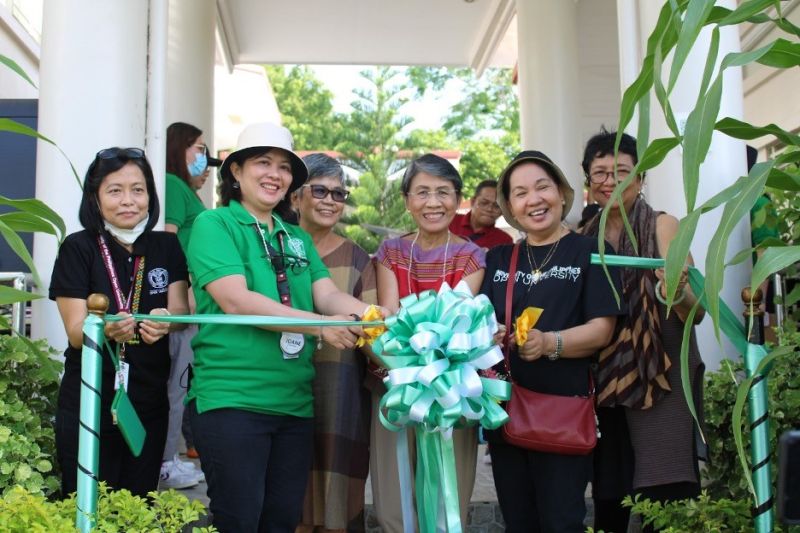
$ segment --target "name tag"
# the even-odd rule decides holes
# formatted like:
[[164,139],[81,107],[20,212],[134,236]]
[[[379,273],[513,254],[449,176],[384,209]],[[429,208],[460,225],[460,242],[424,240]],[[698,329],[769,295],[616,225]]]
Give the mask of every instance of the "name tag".
[[120,361],[119,366],[119,370],[116,372],[115,377],[114,390],[119,389],[121,385],[127,393],[128,389],[129,377],[129,372],[130,364],[124,361]]
[[305,344],[305,339],[303,334],[285,332],[281,334],[280,345],[284,359],[297,359]]

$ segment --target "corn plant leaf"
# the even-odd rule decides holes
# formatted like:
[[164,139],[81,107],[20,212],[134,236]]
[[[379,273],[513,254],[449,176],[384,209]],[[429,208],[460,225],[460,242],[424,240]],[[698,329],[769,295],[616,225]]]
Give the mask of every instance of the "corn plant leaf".
[[29,213],[16,211],[8,213],[0,214],[0,220],[13,230],[19,232],[41,232],[56,235],[56,229],[49,223],[41,218]]
[[756,248],[751,247],[743,249],[739,252],[725,264],[726,267],[730,266],[734,266],[743,262],[752,257],[752,254],[755,252]]
[[715,3],[715,0],[698,0],[689,3],[686,12],[677,40],[674,52],[673,59],[670,71],[668,87],[668,94],[672,91],[678,78],[678,76],[708,17]]
[[791,173],[781,169],[773,168],[767,181],[767,186],[774,189],[790,191],[800,191],[800,174],[796,173]]
[[754,266],[751,276],[750,287],[757,287],[772,274],[781,270],[800,261],[800,246],[785,246],[783,247],[770,247],[765,250]]
[[735,10],[731,12],[717,23],[722,26],[737,24],[745,21],[749,21],[753,16],[757,15],[774,4],[774,0],[746,0],[739,5]]
[[718,26],[713,28],[712,32],[707,59],[699,91],[701,94],[707,91],[712,78],[719,51],[719,45],[720,35]]
[[699,180],[700,167],[705,158],[711,143],[714,128],[720,108],[722,91],[722,72],[720,71],[707,93],[699,95],[695,107],[688,115],[684,132],[683,149],[683,174],[684,188],[687,205],[687,212],[691,212],[695,206]]
[[793,43],[781,38],[772,43],[769,51],[761,56],[756,62],[768,66],[785,69],[791,68],[800,65],[800,43]]
[[26,81],[33,87],[38,89],[38,88],[31,78],[28,75],[15,61],[8,57],[4,55],[0,54],[0,62],[15,72]]
[[0,195],[0,205],[5,205],[33,215],[45,220],[58,230],[59,234],[59,242],[63,241],[66,235],[66,227],[62,218],[52,209],[39,199],[11,199],[4,196]]
[[743,218],[748,216],[750,210],[763,191],[770,170],[774,164],[774,160],[756,164],[743,182],[740,178],[736,183],[741,185],[740,193],[724,206],[719,225],[709,244],[705,266],[705,285],[707,301],[707,310],[713,321],[715,334],[719,340],[719,294],[723,286],[725,257],[727,249],[728,240],[734,228]]
[[694,420],[696,427],[703,442],[706,442],[702,426],[699,422],[694,401],[689,369],[689,350],[691,335],[693,329],[695,316],[700,306],[700,297],[698,296],[697,300],[690,310],[686,317],[683,330],[681,347],[679,359],[681,372],[681,382],[687,407]]
[[741,177],[737,182],[722,190],[703,204],[680,220],[677,233],[670,243],[665,261],[665,277],[668,306],[672,304],[673,295],[676,291],[680,275],[689,255],[689,250],[701,215],[729,201],[738,195],[747,177]]
[[24,243],[17,233],[2,221],[0,221],[0,233],[6,240],[9,246],[23,261],[28,267],[34,278],[36,285],[40,287],[42,286],[32,258]]
[[6,305],[38,299],[43,297],[42,295],[20,290],[4,285],[0,285],[0,305]]
[[793,305],[799,301],[800,301],[800,285],[796,285],[784,299],[783,304],[788,307]]
[[800,38],[800,27],[794,24],[786,18],[780,18],[774,21],[777,27],[778,27],[783,31],[787,33],[795,36]]
[[768,124],[764,126],[754,126],[748,123],[730,117],[726,117],[717,122],[715,129],[731,137],[739,139],[750,140],[764,136],[771,135],[788,145],[800,145],[800,136],[794,134],[786,131],[775,124]]
[[37,131],[25,125],[11,119],[5,118],[0,118],[0,131],[7,131],[13,133],[25,135],[43,140],[56,148],[67,161],[75,179],[81,189],[82,189],[82,183],[71,161],[59,146],[53,141],[47,137],[41,134]]

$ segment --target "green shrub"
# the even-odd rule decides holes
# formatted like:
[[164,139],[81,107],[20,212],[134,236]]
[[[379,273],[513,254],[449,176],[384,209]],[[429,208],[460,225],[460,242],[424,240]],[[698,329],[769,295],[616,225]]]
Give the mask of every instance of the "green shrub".
[[[712,498],[727,498],[750,501],[751,497],[739,463],[732,431],[732,412],[735,401],[736,385],[733,380],[732,373],[739,379],[744,375],[741,361],[724,361],[720,371],[707,373],[704,397],[709,458],[704,474],[709,494]],[[771,450],[777,450],[777,440],[785,430],[798,428],[800,408],[800,366],[795,355],[776,360],[768,376],[769,444]],[[781,335],[781,345],[798,346],[800,342],[800,333],[786,333]],[[745,449],[749,449],[750,437],[749,424],[745,423],[743,429]],[[774,480],[777,470],[777,456],[773,454],[772,473]]]
[[55,441],[53,425],[60,372],[63,365],[50,357],[54,352],[43,340],[33,342],[27,339],[8,335],[0,335],[0,494],[17,484],[32,492],[40,492],[48,496],[59,488],[59,480],[55,462]]
[[[94,531],[109,533],[148,533],[152,532],[179,533],[189,524],[199,519],[205,510],[200,502],[190,500],[176,491],[152,492],[149,499],[134,496],[127,490],[111,491],[101,482],[99,489],[97,524]],[[41,494],[29,492],[18,485],[9,489],[0,501],[0,531],[11,533],[45,532],[50,533],[75,533],[76,504],[74,496],[62,501],[49,501]],[[209,533],[217,530],[213,527],[191,529],[195,533]]]

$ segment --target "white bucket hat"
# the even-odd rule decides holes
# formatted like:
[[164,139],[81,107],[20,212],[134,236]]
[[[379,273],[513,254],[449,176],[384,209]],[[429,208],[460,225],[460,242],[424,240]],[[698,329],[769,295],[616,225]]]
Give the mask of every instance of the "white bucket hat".
[[241,163],[251,156],[272,148],[279,148],[289,153],[291,162],[293,179],[288,192],[296,190],[307,180],[308,170],[301,158],[294,152],[292,136],[288,129],[273,123],[265,122],[251,124],[245,127],[239,135],[236,149],[226,157],[220,170],[223,180],[234,180],[230,167],[233,162]]

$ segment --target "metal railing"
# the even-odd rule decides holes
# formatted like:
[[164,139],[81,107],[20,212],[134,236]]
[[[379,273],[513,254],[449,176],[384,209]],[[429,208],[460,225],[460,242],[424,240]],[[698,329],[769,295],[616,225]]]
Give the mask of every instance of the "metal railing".
[[[26,328],[26,306],[27,302],[16,302],[11,305],[11,326],[15,332],[25,336]],[[30,274],[22,272],[0,272],[0,283],[5,282],[11,282],[14,289],[22,291],[27,291],[30,284]]]

